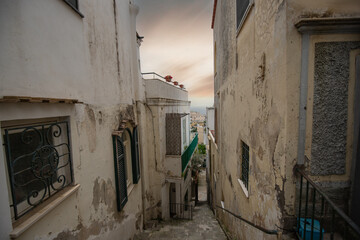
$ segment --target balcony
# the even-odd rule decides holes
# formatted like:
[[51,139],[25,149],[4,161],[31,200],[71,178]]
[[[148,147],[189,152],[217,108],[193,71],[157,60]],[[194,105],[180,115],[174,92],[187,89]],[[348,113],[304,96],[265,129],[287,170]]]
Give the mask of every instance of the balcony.
[[173,154],[168,154],[166,155],[165,164],[165,168],[168,176],[170,177],[174,177],[179,178],[184,176],[186,178],[184,174],[186,169],[195,150],[198,143],[198,136],[196,135],[193,139],[190,144],[186,149],[181,155]]
[[196,134],[192,141],[185,151],[183,152],[181,156],[182,168],[182,173],[184,172],[195,150],[198,143],[198,134]]

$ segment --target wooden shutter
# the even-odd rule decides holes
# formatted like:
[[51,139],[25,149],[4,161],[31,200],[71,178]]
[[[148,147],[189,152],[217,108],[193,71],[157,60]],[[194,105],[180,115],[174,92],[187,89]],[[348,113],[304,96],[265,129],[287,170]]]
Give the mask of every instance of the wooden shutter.
[[132,161],[133,179],[133,183],[136,184],[137,184],[140,178],[140,172],[139,153],[139,149],[138,132],[137,127],[135,127],[133,131],[132,146]]
[[114,154],[115,179],[116,183],[117,204],[117,208],[119,212],[124,207],[128,200],[127,193],[126,169],[126,160],[124,144],[119,136],[113,136]]

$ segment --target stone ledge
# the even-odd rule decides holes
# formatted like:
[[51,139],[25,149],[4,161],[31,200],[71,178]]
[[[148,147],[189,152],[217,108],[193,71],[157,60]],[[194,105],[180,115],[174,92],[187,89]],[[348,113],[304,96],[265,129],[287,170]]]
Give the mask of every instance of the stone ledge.
[[360,18],[354,18],[303,18],[296,22],[295,25],[299,32],[304,33],[308,32],[309,33],[360,33]]
[[60,192],[54,195],[54,198],[51,198],[46,201],[44,206],[39,206],[39,208],[38,209],[34,209],[27,218],[23,220],[19,220],[19,222],[14,224],[15,225],[12,232],[9,235],[11,239],[13,239],[17,238],[24,232],[41,219],[46,215],[52,210],[62,203],[62,202],[68,198],[79,189],[80,185],[78,184],[76,185],[67,187]]

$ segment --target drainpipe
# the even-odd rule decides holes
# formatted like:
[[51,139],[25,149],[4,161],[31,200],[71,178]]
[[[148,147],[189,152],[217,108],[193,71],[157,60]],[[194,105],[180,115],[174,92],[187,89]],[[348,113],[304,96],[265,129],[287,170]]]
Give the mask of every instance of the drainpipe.
[[309,33],[303,33],[302,35],[301,64],[300,87],[299,113],[299,119],[298,142],[297,164],[302,165],[304,164],[305,149],[306,127],[306,116],[308,85],[308,70],[309,48]]

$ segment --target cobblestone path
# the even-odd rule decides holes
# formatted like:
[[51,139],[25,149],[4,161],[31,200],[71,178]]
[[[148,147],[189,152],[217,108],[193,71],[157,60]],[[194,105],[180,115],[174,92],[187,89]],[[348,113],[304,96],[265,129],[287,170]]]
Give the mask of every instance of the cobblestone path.
[[178,240],[227,240],[226,235],[225,235],[215,217],[205,201],[206,201],[206,183],[204,171],[200,174],[199,181],[199,200],[202,201],[194,209],[193,220],[172,220],[163,222],[153,229],[149,229],[135,236],[135,240]]

